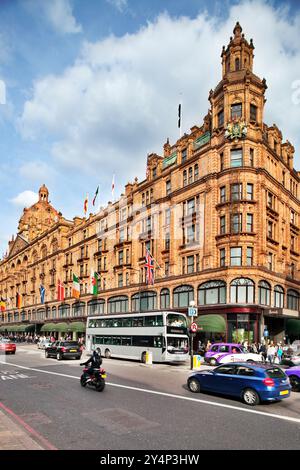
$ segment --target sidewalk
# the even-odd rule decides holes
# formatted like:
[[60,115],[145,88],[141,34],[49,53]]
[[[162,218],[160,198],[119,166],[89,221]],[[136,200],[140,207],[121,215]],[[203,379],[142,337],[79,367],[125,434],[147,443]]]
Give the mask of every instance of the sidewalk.
[[25,430],[23,426],[17,424],[0,409],[0,450],[44,450],[44,447],[43,447],[30,437],[29,433]]

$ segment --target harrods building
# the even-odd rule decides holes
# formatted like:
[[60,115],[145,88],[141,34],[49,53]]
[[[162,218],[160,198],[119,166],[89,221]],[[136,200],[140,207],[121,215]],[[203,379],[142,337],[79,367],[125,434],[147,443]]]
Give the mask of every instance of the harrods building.
[[[7,256],[0,262],[0,295],[7,303],[0,316],[1,331],[63,331],[84,332],[85,318],[89,315],[169,309],[186,312],[191,301],[195,300],[199,313],[197,321],[202,328],[199,338],[222,339],[229,341],[260,341],[267,329],[268,336],[277,340],[285,338],[292,340],[300,337],[299,297],[300,293],[299,258],[300,173],[293,168],[294,147],[274,124],[269,126],[263,122],[266,99],[267,82],[253,73],[254,44],[246,40],[238,22],[228,45],[222,49],[222,77],[215,89],[209,92],[210,109],[202,124],[195,125],[175,143],[164,143],[162,155],[148,154],[146,180],[129,183],[118,201],[109,203],[96,214],[67,220],[50,205],[48,189],[43,185],[39,191],[39,201],[24,211],[19,223],[17,235],[9,243]],[[155,283],[147,286],[145,275],[145,259],[146,247],[155,259]],[[97,296],[89,293],[91,269],[99,274]],[[80,278],[80,299],[72,297],[73,273]],[[65,301],[58,301],[57,291],[59,279],[65,287]],[[45,287],[45,303],[41,304],[40,285]]]

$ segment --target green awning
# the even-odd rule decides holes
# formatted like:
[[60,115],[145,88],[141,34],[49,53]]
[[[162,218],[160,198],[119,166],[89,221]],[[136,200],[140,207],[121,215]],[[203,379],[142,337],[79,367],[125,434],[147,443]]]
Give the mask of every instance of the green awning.
[[7,326],[3,325],[0,327],[0,331],[5,331],[7,328]]
[[25,327],[25,332],[31,332],[35,330],[35,326],[34,324],[30,324]]
[[226,333],[226,322],[224,318],[220,315],[212,314],[208,314],[210,315],[200,315],[196,320],[196,322],[200,329],[200,331],[209,332],[222,333]]
[[84,322],[73,322],[68,325],[68,331],[75,332],[85,332],[86,326]]
[[40,331],[43,332],[48,332],[57,331],[55,330],[56,324],[52,323],[48,322],[50,323],[47,323],[42,326]]
[[53,324],[53,328],[52,331],[57,332],[65,332],[67,331],[69,326],[68,324],[64,322],[60,322],[60,323]]
[[293,335],[295,336],[300,335],[300,320],[298,319],[287,319],[286,322],[286,333],[289,335]]
[[162,162],[163,169],[176,163],[177,161],[177,152],[173,152],[170,156],[164,158],[163,163]]

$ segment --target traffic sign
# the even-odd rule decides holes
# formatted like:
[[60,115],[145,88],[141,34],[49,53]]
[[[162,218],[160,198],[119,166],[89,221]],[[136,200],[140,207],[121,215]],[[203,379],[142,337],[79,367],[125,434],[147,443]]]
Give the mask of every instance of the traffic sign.
[[198,327],[197,323],[193,322],[190,327],[191,331],[191,332],[196,333],[198,329]]
[[188,316],[190,317],[197,316],[198,314],[198,308],[196,307],[188,307]]

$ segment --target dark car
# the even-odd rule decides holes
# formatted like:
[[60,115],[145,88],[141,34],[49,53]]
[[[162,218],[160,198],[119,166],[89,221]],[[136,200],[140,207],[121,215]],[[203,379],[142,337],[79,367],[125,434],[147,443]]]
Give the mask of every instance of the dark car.
[[285,372],[286,374],[289,378],[292,388],[293,391],[300,392],[300,366],[296,366],[286,369]]
[[228,363],[220,366],[214,369],[199,371],[191,375],[188,379],[187,384],[190,391],[194,392],[207,391],[241,398],[247,404],[253,406],[258,404],[262,401],[274,401],[289,397],[291,389],[290,381],[284,372],[280,367],[260,364],[238,363]]
[[58,361],[66,358],[71,358],[80,359],[82,354],[81,347],[76,341],[56,341],[49,346],[45,348],[45,357],[47,358],[52,357],[56,357]]

